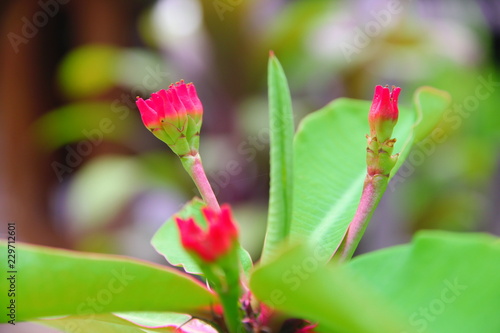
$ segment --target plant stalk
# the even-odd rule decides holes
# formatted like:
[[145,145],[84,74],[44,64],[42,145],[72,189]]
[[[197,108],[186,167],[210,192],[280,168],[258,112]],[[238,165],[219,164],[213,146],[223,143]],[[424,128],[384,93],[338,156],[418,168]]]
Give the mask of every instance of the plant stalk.
[[230,333],[234,333],[245,332],[242,323],[242,315],[240,309],[240,301],[241,291],[239,271],[239,244],[236,244],[234,248],[225,256],[219,259],[217,262],[210,265],[202,264],[200,265],[206,278],[211,286],[219,296],[223,310],[224,320],[226,327]]
[[211,208],[217,211],[220,211],[220,207],[214,192],[206,176],[202,163],[201,158],[198,152],[193,155],[186,155],[181,157],[181,161],[185,169],[193,180],[206,204]]
[[368,175],[366,176],[360,203],[354,217],[349,226],[340,246],[333,257],[341,261],[346,261],[350,260],[355,251],[378,204],[388,184],[388,176],[378,174],[373,176]]
[[342,261],[350,260],[361,239],[372,216],[388,185],[390,174],[398,159],[398,154],[392,155],[393,148],[396,141],[395,139],[388,139],[380,143],[376,137],[367,136],[367,153],[366,157],[367,165],[367,172],[359,205],[342,241],[333,258]]

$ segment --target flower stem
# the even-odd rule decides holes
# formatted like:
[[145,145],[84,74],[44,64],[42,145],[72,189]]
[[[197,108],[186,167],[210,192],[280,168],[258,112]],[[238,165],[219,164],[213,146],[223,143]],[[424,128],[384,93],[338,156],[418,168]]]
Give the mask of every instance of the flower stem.
[[351,258],[361,239],[374,211],[382,197],[387,187],[391,171],[394,167],[398,158],[398,154],[392,155],[393,148],[396,141],[395,139],[388,139],[381,143],[377,137],[367,136],[367,153],[366,157],[367,165],[367,172],[359,205],[342,241],[333,257],[341,261],[346,261]]
[[242,332],[242,323],[241,314],[237,306],[239,299],[239,289],[229,289],[224,293],[220,295],[223,308],[225,321],[229,332],[234,333]]
[[372,176],[368,175],[366,176],[360,203],[354,217],[349,226],[341,244],[334,255],[335,258],[341,261],[348,261],[354,253],[364,233],[374,211],[383,195],[384,192],[388,184],[388,175],[376,175]]
[[220,207],[216,197],[210,184],[206,176],[202,163],[201,158],[198,152],[193,155],[186,155],[181,158],[181,161],[185,169],[193,180],[206,204],[211,208],[219,212]]
[[240,304],[239,300],[241,295],[241,289],[239,271],[239,244],[236,244],[232,250],[225,256],[220,258],[215,264],[209,265],[201,263],[200,266],[206,278],[211,286],[219,296],[223,310],[225,326],[230,333],[234,333],[245,332],[242,322],[242,314],[240,308]]

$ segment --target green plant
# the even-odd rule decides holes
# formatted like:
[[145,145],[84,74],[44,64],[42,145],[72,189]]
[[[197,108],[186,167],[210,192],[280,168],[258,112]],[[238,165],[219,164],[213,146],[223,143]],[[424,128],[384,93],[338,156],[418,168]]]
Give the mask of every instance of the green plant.
[[[2,317],[2,323],[32,321],[68,332],[360,332],[498,332],[500,320],[496,314],[500,306],[500,287],[494,274],[500,253],[500,244],[496,238],[481,234],[458,234],[435,231],[420,232],[411,243],[374,252],[350,259],[376,206],[391,179],[408,156],[412,146],[432,134],[449,102],[448,94],[430,87],[421,87],[413,94],[414,107],[397,107],[398,88],[377,87],[373,103],[343,98],[336,100],[305,118],[294,134],[292,105],[286,78],[276,57],[271,53],[268,70],[271,143],[271,183],[267,234],[261,260],[254,265],[246,251],[238,243],[237,228],[227,205],[220,208],[204,173],[198,147],[202,109],[193,85],[181,83],[138,103],[145,125],[179,155],[183,165],[195,182],[204,200],[195,198],[159,229],[151,243],[170,264],[183,267],[186,273],[170,268],[125,257],[82,253],[15,243],[11,240],[0,243],[3,253],[10,251],[16,260],[6,274],[13,292],[2,293],[1,304],[7,304],[7,315]],[[370,134],[364,137],[368,130],[367,117],[370,109]]]

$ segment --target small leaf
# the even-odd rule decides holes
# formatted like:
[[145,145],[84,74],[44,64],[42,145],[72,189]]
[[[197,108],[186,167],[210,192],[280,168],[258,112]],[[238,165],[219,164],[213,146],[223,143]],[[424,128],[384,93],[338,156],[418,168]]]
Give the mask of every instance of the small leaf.
[[165,325],[165,327],[155,328],[147,328],[142,326],[118,317],[112,314],[91,314],[93,315],[75,316],[70,316],[61,318],[37,320],[33,322],[41,325],[51,327],[67,333],[84,332],[115,333],[133,333],[156,332],[174,332],[178,325]]
[[384,297],[407,318],[407,323],[419,332],[449,333],[464,332],[496,333],[500,331],[500,318],[497,313],[500,308],[500,286],[497,273],[500,255],[500,243],[498,238],[485,234],[464,234],[439,231],[422,231],[417,234],[411,244],[386,249],[366,254],[355,258],[348,264],[358,278],[363,280]]
[[290,248],[255,270],[251,276],[250,287],[255,296],[269,306],[294,318],[303,318],[319,324],[318,331],[323,332],[392,333],[401,333],[403,326],[398,315],[370,290],[365,283],[354,277],[345,265],[335,265],[325,266],[324,263],[329,256],[329,251],[319,244],[312,249],[305,246],[297,246]]
[[[23,321],[41,317],[68,315],[88,315],[124,311],[168,311],[186,313],[196,312],[203,308],[217,303],[217,298],[198,281],[175,270],[150,263],[118,256],[91,254],[16,243],[16,252],[19,259],[16,265],[17,271],[14,277],[16,284],[16,320]],[[7,304],[7,293],[2,293],[0,297],[2,304]],[[0,242],[0,250],[6,253],[7,246],[6,242]],[[0,322],[6,322],[9,318],[2,315]]]
[[175,313],[157,312],[122,312],[118,313],[114,313],[115,316],[122,318],[137,325],[145,327],[153,328],[170,326],[174,326],[178,327],[187,322],[191,317],[191,316],[184,314]]
[[279,243],[288,236],[291,220],[292,207],[293,159],[293,142],[294,128],[292,106],[290,93],[284,72],[277,58],[271,53],[268,65],[269,106],[270,132],[270,192],[268,220],[265,242],[262,255],[262,261],[266,261],[269,256],[274,252]]
[[[202,270],[199,266],[184,249],[181,244],[179,232],[175,222],[174,217],[172,217],[164,223],[152,238],[151,243],[157,252],[163,255],[170,264],[174,266],[182,266],[186,272],[193,274],[202,274]],[[200,209],[206,204],[198,198],[195,198],[185,205],[175,216],[185,219],[192,217],[201,224],[205,222]]]
[[[178,216],[185,219],[192,217],[203,227],[206,227],[206,222],[200,209],[206,204],[198,198],[194,198],[182,208],[179,212],[164,223],[156,233],[152,239],[151,243],[158,253],[164,256],[171,265],[183,267],[186,272],[193,274],[202,275],[202,271],[198,264],[193,260],[188,252],[184,249],[180,240],[179,232],[174,217]],[[251,257],[246,250],[240,247],[240,262],[245,273],[247,274],[253,265]]]

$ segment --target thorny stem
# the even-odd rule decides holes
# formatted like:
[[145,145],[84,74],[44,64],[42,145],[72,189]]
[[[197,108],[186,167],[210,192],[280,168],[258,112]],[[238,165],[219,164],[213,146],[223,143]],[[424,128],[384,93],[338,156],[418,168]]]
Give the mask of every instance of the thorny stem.
[[338,249],[333,257],[341,261],[348,261],[354,253],[364,233],[374,211],[382,197],[388,184],[390,172],[396,163],[399,154],[391,155],[396,139],[389,139],[380,143],[376,137],[367,136],[367,172],[359,205],[355,214]]
[[220,211],[220,207],[216,197],[210,184],[206,176],[202,163],[201,158],[198,152],[194,152],[193,154],[189,154],[181,157],[181,161],[185,169],[189,174],[193,180],[197,187],[203,199],[208,206],[216,211]]

